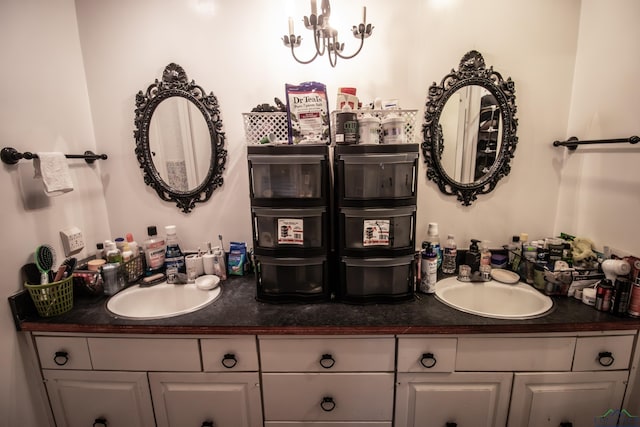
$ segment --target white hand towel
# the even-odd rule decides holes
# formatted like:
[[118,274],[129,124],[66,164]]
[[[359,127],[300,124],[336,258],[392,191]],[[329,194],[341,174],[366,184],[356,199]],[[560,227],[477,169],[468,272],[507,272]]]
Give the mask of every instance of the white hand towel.
[[34,160],[35,174],[35,178],[42,178],[46,194],[51,197],[60,195],[69,192],[73,190],[73,183],[70,174],[66,157],[63,153],[57,152],[39,152]]

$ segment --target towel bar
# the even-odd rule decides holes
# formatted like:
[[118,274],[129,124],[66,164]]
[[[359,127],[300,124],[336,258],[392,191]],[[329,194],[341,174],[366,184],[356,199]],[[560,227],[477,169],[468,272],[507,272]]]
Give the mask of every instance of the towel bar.
[[[4,147],[0,152],[1,161],[7,164],[16,164],[19,160],[24,159],[30,160],[38,157],[36,153],[27,152],[21,153],[11,147]],[[97,160],[105,160],[109,157],[105,154],[96,154],[91,151],[85,151],[84,154],[65,154],[65,158],[76,159],[84,159],[88,164],[92,164]]]

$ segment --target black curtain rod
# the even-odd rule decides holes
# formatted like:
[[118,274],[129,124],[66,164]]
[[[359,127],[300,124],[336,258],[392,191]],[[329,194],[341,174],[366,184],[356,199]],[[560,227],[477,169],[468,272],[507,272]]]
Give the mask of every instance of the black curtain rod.
[[[36,153],[27,152],[21,153],[11,147],[3,147],[0,153],[1,160],[7,164],[15,164],[22,159],[32,160],[39,157]],[[92,164],[97,160],[105,160],[109,157],[105,154],[96,154],[91,151],[85,151],[84,154],[65,154],[65,158],[76,159],[84,159],[88,164]]]
[[609,139],[605,140],[599,140],[579,141],[578,138],[574,137],[569,138],[567,141],[553,141],[553,147],[564,146],[571,150],[576,150],[578,145],[601,144],[623,143],[636,144],[640,141],[640,137],[634,135],[628,138]]

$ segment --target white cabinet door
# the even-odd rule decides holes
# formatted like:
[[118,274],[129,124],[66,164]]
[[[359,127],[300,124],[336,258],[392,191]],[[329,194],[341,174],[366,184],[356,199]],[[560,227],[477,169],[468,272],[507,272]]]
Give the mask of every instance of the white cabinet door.
[[209,422],[216,427],[247,427],[262,426],[263,421],[261,403],[259,377],[257,372],[251,373],[149,373],[149,379],[157,421],[159,427],[180,427],[191,426],[200,427]]
[[575,427],[601,425],[617,425],[606,421],[602,417],[610,413],[618,414],[622,403],[628,377],[628,371],[611,371],[609,372],[588,372],[515,374],[511,407],[509,415],[509,427],[539,427],[560,426],[562,422]]
[[512,373],[399,373],[396,395],[396,416],[395,425],[399,427],[422,427],[426,426],[443,427],[449,423],[454,423],[460,427],[505,427],[511,389]]
[[85,427],[89,426],[104,427],[155,427],[153,411],[146,373],[142,372],[107,372],[85,371],[51,370],[43,370],[43,374],[55,420],[58,427]]

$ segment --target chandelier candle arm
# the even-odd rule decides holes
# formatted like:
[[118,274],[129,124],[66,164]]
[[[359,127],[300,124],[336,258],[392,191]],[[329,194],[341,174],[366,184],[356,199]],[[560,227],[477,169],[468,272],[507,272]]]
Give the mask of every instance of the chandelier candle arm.
[[359,54],[363,47],[364,43],[364,39],[370,36],[374,27],[366,22],[366,6],[363,7],[362,14],[362,23],[353,26],[351,30],[354,38],[360,39],[360,44],[357,50],[351,55],[341,55],[344,48],[344,43],[340,43],[338,39],[338,31],[332,28],[329,23],[331,9],[329,0],[322,0],[321,7],[321,14],[318,15],[317,0],[310,0],[311,14],[303,17],[303,23],[305,28],[313,32],[314,43],[315,47],[315,55],[309,60],[300,60],[295,53],[295,48],[299,47],[301,43],[301,37],[295,35],[294,30],[293,18],[289,16],[289,36],[285,35],[282,39],[285,45],[291,49],[292,55],[297,62],[303,64],[308,64],[314,61],[318,56],[323,56],[326,52],[331,66],[335,67],[337,62],[337,58],[350,59]]

